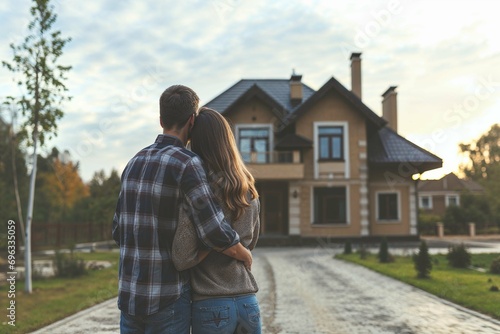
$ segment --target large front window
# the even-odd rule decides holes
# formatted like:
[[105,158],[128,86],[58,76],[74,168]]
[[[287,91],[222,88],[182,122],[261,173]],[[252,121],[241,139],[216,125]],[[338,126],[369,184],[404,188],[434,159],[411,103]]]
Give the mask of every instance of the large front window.
[[268,162],[269,141],[270,133],[269,128],[240,128],[238,136],[239,140],[239,149],[243,159],[246,162],[254,162],[263,163]]
[[399,210],[398,193],[379,193],[377,198],[378,206],[378,220],[399,220]]
[[321,126],[318,128],[319,154],[319,160],[344,161],[343,126]]
[[347,224],[347,212],[346,187],[329,187],[327,188],[314,188],[314,224]]

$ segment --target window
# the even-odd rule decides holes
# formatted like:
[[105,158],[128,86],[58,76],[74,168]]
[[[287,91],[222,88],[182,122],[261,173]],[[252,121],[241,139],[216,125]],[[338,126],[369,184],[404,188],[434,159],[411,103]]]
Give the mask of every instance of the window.
[[458,206],[459,204],[459,197],[456,195],[449,195],[447,196],[446,197],[446,206]]
[[344,160],[343,126],[320,126],[318,129],[318,143],[319,155],[318,153],[319,160],[342,161]]
[[[268,162],[269,141],[270,133],[269,128],[264,127],[260,128],[240,128],[238,135],[239,141],[238,146],[243,159],[246,162],[251,162],[264,163]],[[254,158],[252,158],[252,152],[257,152],[254,154]]]
[[431,196],[421,196],[420,199],[420,208],[425,209],[432,209],[433,205],[432,198]]
[[377,198],[378,220],[399,220],[399,212],[398,193],[379,193]]
[[346,187],[333,187],[329,188],[314,188],[314,224],[347,224],[347,210]]

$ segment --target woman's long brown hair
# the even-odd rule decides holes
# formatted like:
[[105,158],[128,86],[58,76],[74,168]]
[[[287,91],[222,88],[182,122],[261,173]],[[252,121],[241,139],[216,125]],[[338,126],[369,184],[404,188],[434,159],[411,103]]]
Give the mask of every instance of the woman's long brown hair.
[[230,217],[235,220],[239,218],[252,199],[258,198],[258,193],[255,187],[255,181],[253,177],[246,167],[239,153],[233,133],[229,124],[225,118],[218,112],[210,108],[202,107],[199,112],[191,133],[191,149],[204,161],[208,168],[211,175],[210,180],[214,187],[214,191],[219,198],[227,207],[234,217]]

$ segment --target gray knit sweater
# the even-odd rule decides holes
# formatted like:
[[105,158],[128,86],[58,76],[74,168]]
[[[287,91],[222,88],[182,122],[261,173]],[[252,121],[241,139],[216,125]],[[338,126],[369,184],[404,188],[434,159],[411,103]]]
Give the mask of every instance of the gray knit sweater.
[[[181,210],[179,218],[179,222],[174,239],[172,253],[174,265],[180,271],[190,269],[191,273],[192,300],[199,300],[211,298],[249,294],[258,292],[258,286],[250,270],[246,269],[243,263],[230,257],[212,250],[202,262],[198,263],[197,256],[199,244],[198,237],[194,227],[186,213]],[[242,245],[252,250],[255,246],[259,237],[260,223],[259,214],[260,204],[258,199],[253,199],[240,218],[232,223],[233,229],[239,234]],[[224,212],[228,218],[227,212],[223,207]]]

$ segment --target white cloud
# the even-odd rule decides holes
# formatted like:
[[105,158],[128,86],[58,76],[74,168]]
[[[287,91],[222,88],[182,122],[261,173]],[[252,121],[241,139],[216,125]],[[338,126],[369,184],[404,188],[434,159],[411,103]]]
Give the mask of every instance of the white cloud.
[[[88,180],[97,169],[122,168],[135,151],[151,143],[159,131],[157,100],[162,91],[171,84],[181,83],[195,88],[204,104],[242,78],[287,78],[294,67],[305,83],[318,90],[332,75],[350,89],[349,54],[354,51],[363,52],[363,101],[380,115],[382,94],[390,85],[398,85],[399,128],[401,134],[418,142],[431,138],[433,134],[442,130],[448,139],[431,151],[444,158],[447,169],[456,169],[456,149],[459,142],[480,135],[485,129],[479,124],[498,122],[499,86],[494,86],[488,97],[484,94],[468,112],[453,113],[455,106],[472,103],[484,80],[500,81],[499,57],[500,43],[496,35],[500,24],[492,1],[413,1],[384,0],[365,2],[305,0],[296,2],[227,0],[171,2],[102,1],[84,2],[72,0],[54,2],[59,18],[56,26],[74,39],[67,47],[60,62],[74,66],[67,85],[74,100],[65,104],[66,116],[60,123],[59,137],[50,143],[62,149],[72,149],[79,160],[84,178]],[[0,58],[7,61],[12,57],[7,44],[12,41],[18,42],[27,32],[29,1],[14,4],[5,2],[0,5],[0,27],[9,33],[0,35]],[[11,74],[0,68],[0,94],[12,93]]]

